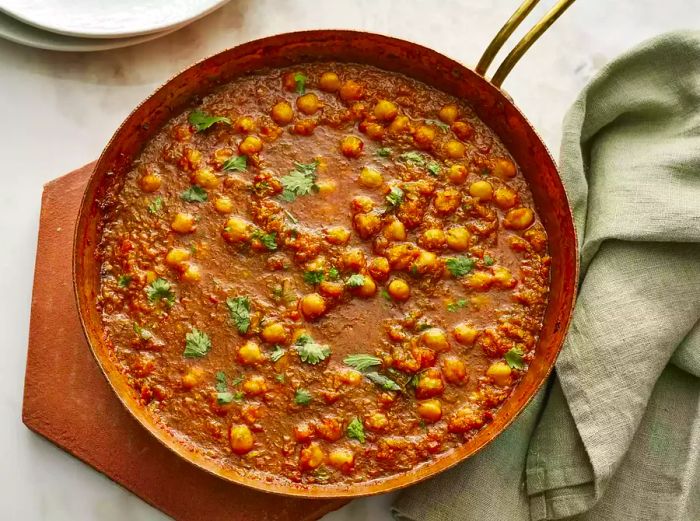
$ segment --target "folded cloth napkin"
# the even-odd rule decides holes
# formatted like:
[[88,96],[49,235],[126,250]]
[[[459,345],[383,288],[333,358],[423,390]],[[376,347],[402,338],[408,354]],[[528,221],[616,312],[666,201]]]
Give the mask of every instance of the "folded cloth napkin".
[[582,280],[571,327],[556,367],[556,376],[505,433],[475,457],[433,479],[406,490],[393,505],[395,518],[402,521],[532,520],[569,519],[591,521],[700,520],[700,32],[681,32],[654,39],[608,65],[584,90],[565,118],[560,170],[573,208],[581,249]]

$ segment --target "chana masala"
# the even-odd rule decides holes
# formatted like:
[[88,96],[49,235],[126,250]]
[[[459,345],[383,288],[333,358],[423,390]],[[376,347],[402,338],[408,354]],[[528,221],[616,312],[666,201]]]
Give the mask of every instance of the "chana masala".
[[101,286],[97,299],[112,359],[156,423],[180,443],[227,469],[287,483],[356,483],[402,473],[440,457],[468,441],[493,418],[532,360],[548,297],[549,265],[547,238],[522,173],[499,140],[466,103],[414,80],[364,65],[315,63],[288,69],[262,70],[221,86],[164,125],[148,143],[120,181],[103,196],[104,218],[100,225]]

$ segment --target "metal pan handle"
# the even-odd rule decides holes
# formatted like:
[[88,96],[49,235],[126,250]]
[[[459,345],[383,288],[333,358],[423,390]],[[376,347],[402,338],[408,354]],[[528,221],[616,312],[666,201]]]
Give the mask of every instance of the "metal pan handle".
[[[512,49],[495,72],[490,81],[495,87],[500,87],[508,74],[523,55],[542,34],[558,19],[575,0],[559,0],[532,28]],[[475,70],[479,75],[484,76],[496,55],[514,31],[527,16],[540,0],[525,0],[502,27],[485,50]]]

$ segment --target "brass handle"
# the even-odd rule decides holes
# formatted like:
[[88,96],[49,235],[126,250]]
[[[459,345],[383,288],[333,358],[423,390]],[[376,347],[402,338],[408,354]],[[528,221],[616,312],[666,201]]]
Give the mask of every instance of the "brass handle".
[[[532,28],[513,48],[500,65],[491,79],[491,83],[497,87],[500,87],[508,74],[523,55],[534,43],[566,10],[576,0],[559,0]],[[484,76],[488,68],[499,51],[514,31],[527,16],[540,0],[525,0],[497,33],[484,52],[475,70],[479,74]]]

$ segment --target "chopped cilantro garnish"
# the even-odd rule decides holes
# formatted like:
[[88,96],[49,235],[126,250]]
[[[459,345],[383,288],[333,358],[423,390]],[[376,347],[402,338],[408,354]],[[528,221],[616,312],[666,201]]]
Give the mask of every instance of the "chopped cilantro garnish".
[[365,435],[363,425],[361,421],[356,417],[348,424],[346,432],[347,437],[349,438],[358,440],[361,443],[365,443]]
[[230,317],[233,322],[240,333],[243,334],[247,333],[250,326],[250,300],[246,297],[236,297],[226,299],[226,305],[228,308]]
[[400,188],[395,186],[391,188],[389,194],[385,198],[388,203],[393,208],[400,206],[403,201],[404,197],[404,191]]
[[151,332],[141,327],[138,323],[134,322],[133,325],[133,330],[141,340],[149,341],[148,340],[152,339],[153,335]]
[[495,260],[491,257],[489,255],[485,255],[483,258],[484,265],[487,266],[492,266],[495,262]]
[[152,304],[159,300],[165,300],[170,307],[175,301],[175,295],[172,289],[171,283],[165,279],[161,278],[158,278],[148,285],[145,289],[148,299]]
[[324,272],[319,270],[313,271],[308,271],[304,273],[303,277],[305,282],[311,285],[317,285],[321,283],[324,279]]
[[425,158],[419,153],[414,151],[409,151],[411,152],[406,152],[401,154],[398,158],[401,161],[412,164],[418,166],[424,166],[426,162]]
[[472,271],[475,265],[475,260],[472,258],[462,256],[460,257],[455,257],[447,259],[446,264],[447,269],[452,275],[456,277],[460,277],[465,275]]
[[391,149],[386,147],[382,147],[384,148],[379,148],[376,153],[379,157],[386,157],[390,156],[391,152]]
[[222,392],[220,391],[218,392],[217,393],[217,404],[221,405],[225,405],[231,403],[234,399],[234,394],[230,392],[226,391]]
[[400,391],[401,387],[395,382],[389,378],[376,372],[365,373],[365,375],[369,380],[378,385],[383,389],[386,390]]
[[434,161],[430,161],[432,162],[428,163],[427,168],[428,172],[433,176],[437,176],[441,173],[441,168],[439,163]]
[[301,405],[306,405],[311,402],[312,398],[311,394],[307,389],[300,388],[295,391],[295,395],[294,400],[296,404]]
[[181,194],[181,199],[187,202],[206,202],[208,199],[208,195],[206,191],[202,188],[198,186],[195,185],[191,186]]
[[295,200],[299,196],[310,194],[313,191],[319,190],[316,184],[316,169],[318,165],[318,160],[307,164],[295,162],[295,169],[285,176],[281,178],[281,182],[284,188],[282,195],[283,199],[290,202]]
[[506,351],[504,358],[509,367],[521,370],[525,368],[525,364],[523,358],[524,354],[522,350],[518,348],[511,348],[507,353]]
[[275,380],[279,383],[284,383],[285,381],[285,375],[282,373],[280,373],[275,375]]
[[348,356],[342,361],[347,365],[355,369],[360,371],[364,371],[369,368],[376,366],[381,365],[382,361],[378,357],[366,354],[357,354]]
[[447,310],[450,312],[455,312],[467,306],[469,302],[465,299],[461,299],[459,300],[451,303],[447,305]]
[[304,74],[300,73],[294,74],[295,89],[298,94],[305,94],[305,89],[307,78]]
[[268,250],[275,251],[278,246],[276,240],[276,232],[267,233],[267,234],[260,230],[255,230],[252,235],[252,238],[257,240],[265,246]]
[[393,300],[390,295],[386,289],[382,289],[380,292],[380,295],[386,300],[391,302]]
[[186,343],[184,352],[184,356],[190,358],[198,358],[207,354],[211,348],[211,341],[207,334],[195,328],[186,334]]
[[275,345],[274,349],[270,354],[270,358],[273,362],[277,362],[278,361],[286,354],[286,350],[284,349],[279,345]]
[[450,126],[447,124],[439,120],[433,119],[428,119],[424,121],[426,124],[436,126],[442,130],[449,130]]
[[215,376],[216,378],[216,383],[215,387],[218,392],[226,392],[228,389],[227,378],[226,374],[222,371],[218,371]]
[[429,323],[424,322],[416,325],[415,328],[417,332],[423,331],[432,327],[433,326]]
[[329,357],[331,353],[330,347],[316,343],[311,336],[306,334],[300,336],[296,341],[294,345],[300,358],[303,362],[315,365]]
[[337,280],[340,276],[339,270],[335,267],[331,267],[328,271],[327,275],[328,279],[328,280],[332,281]]
[[247,166],[247,156],[237,156],[230,158],[223,163],[222,168],[225,171],[238,171],[242,172],[246,170]]
[[231,121],[228,117],[215,116],[211,116],[202,111],[197,110],[190,113],[188,119],[190,124],[194,126],[197,132],[201,132],[209,128],[216,123],[221,122],[231,125]]
[[148,212],[152,214],[156,214],[161,211],[161,210],[163,206],[163,198],[160,196],[156,196],[149,204],[147,208]]
[[353,274],[345,281],[345,285],[352,288],[362,287],[365,283],[365,276],[358,274]]
[[128,287],[131,283],[132,279],[132,276],[128,275],[120,275],[118,279],[118,286],[124,288]]

